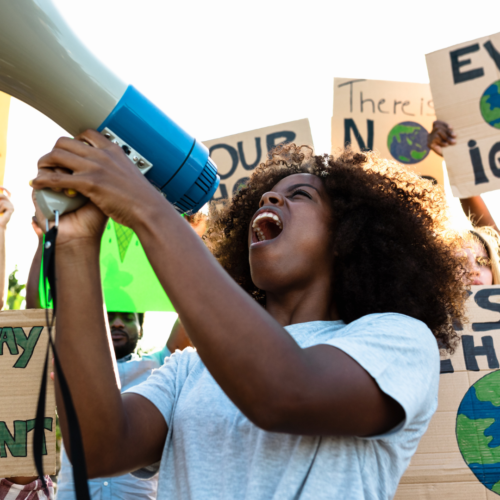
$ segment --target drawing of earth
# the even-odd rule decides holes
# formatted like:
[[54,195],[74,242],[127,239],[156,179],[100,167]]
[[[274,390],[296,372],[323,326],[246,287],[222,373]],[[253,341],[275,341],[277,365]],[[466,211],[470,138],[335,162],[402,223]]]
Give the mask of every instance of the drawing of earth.
[[500,79],[487,88],[480,99],[480,108],[481,114],[485,121],[491,126],[500,129]]
[[483,377],[470,387],[460,404],[457,415],[456,428],[457,441],[464,460],[481,483],[490,490],[500,495],[500,369]]
[[427,147],[427,140],[428,132],[423,126],[415,122],[409,121],[405,121],[394,126],[389,133],[387,141],[388,148],[393,158],[399,162],[406,164],[415,164],[425,159],[430,151]]

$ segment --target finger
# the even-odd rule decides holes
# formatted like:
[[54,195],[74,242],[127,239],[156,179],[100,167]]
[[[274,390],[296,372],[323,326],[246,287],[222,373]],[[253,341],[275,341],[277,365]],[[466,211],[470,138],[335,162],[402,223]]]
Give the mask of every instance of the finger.
[[95,148],[102,149],[109,148],[111,144],[110,140],[105,137],[100,133],[92,129],[88,129],[76,137],[77,140],[86,142]]
[[85,157],[91,154],[94,149],[87,141],[76,140],[68,137],[60,137],[56,142],[53,148],[53,151],[60,149],[65,151],[70,152],[79,156]]
[[6,188],[2,186],[0,186],[0,191],[1,189],[3,195],[3,193],[7,193],[8,197],[12,196],[11,195],[11,192]]
[[83,176],[73,175],[60,172],[56,172],[47,168],[42,168],[39,172],[37,177],[31,181],[31,184],[34,189],[38,190],[46,188],[66,190],[72,195],[73,192],[79,192],[87,196],[87,190],[89,185]]
[[436,137],[438,137],[442,140],[445,141],[448,139],[448,135],[445,129],[439,128],[440,129],[436,129]]
[[[65,169],[64,173],[70,173],[74,172],[87,171],[95,168],[93,162],[80,155],[71,152],[63,149],[57,148],[42,157],[38,162],[38,169],[53,169],[57,168],[57,173],[62,173],[61,168]],[[89,146],[85,146],[84,147],[89,148]]]

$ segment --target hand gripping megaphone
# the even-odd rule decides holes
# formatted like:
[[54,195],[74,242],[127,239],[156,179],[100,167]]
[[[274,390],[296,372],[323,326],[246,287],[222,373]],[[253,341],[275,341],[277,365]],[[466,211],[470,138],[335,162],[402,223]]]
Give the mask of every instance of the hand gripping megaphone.
[[[210,160],[207,148],[188,134],[131,85],[126,85],[93,56],[71,31],[50,0],[0,0],[0,90],[17,98],[42,112],[74,136],[89,128],[95,129],[120,146],[130,159],[152,184],[182,213],[194,213],[210,200],[219,184],[216,165]],[[61,214],[76,209],[87,201],[81,194],[74,198],[45,189],[36,193],[37,201],[46,218],[53,220],[55,209]]]

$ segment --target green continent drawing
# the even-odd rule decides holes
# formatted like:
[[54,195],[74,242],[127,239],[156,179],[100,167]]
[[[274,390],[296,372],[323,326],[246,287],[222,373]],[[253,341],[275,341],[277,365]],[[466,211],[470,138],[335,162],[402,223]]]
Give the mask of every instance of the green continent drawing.
[[481,483],[490,490],[500,495],[500,371],[495,371],[482,378],[469,388],[461,403],[457,413],[456,432],[458,444],[464,460]]
[[397,124],[393,127],[389,133],[387,141],[388,148],[393,158],[399,162],[406,164],[414,164],[419,162],[426,158],[430,151],[427,146],[427,140],[428,132],[423,126],[415,122],[408,121]]
[[480,109],[483,119],[491,126],[500,130],[500,79],[489,86],[484,92],[480,100]]

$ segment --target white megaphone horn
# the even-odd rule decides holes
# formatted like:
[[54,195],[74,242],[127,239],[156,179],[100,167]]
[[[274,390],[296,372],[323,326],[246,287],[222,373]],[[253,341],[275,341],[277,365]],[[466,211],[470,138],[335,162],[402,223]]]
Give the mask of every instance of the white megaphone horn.
[[[96,129],[118,144],[152,184],[181,212],[193,213],[210,200],[219,184],[216,167],[209,157],[207,148],[184,131],[131,85],[126,85],[93,56],[72,32],[50,0],[0,0],[0,89],[35,108],[50,118],[71,134],[76,135],[89,128]],[[45,216],[52,220],[56,209],[60,214],[76,209],[87,201],[81,194],[74,199],[47,189],[36,193],[37,201]]]

